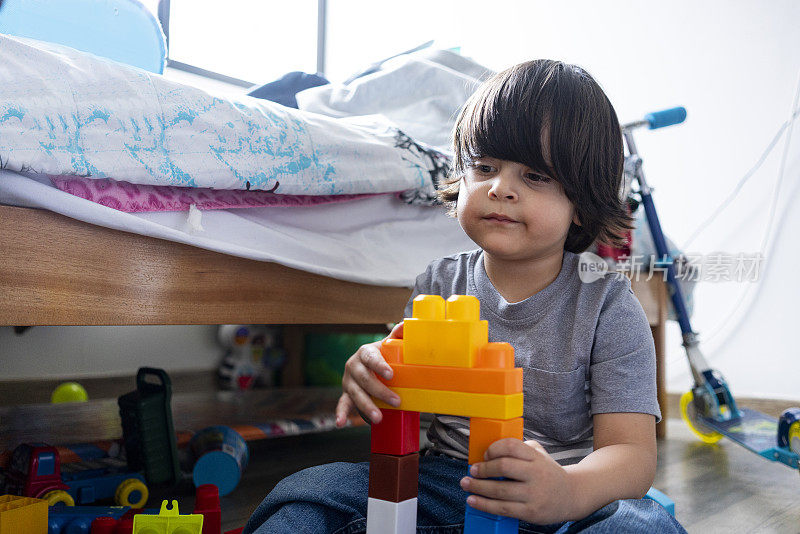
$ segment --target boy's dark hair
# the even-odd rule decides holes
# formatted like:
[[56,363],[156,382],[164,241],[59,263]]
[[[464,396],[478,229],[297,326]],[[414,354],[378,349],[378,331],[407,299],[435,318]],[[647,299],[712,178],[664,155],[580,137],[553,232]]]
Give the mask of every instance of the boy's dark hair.
[[[581,67],[551,60],[536,60],[517,65],[495,75],[484,83],[464,106],[456,122],[453,137],[453,172],[445,187],[439,191],[439,197],[454,216],[460,180],[473,160],[482,156],[518,162],[561,183],[567,198],[574,204],[581,226],[571,223],[564,249],[576,253],[584,251],[597,239],[608,244],[621,245],[623,232],[633,226],[620,196],[624,156],[621,130],[614,108],[596,81]],[[548,151],[553,167],[548,166],[543,155],[542,134],[546,129],[549,133]]]

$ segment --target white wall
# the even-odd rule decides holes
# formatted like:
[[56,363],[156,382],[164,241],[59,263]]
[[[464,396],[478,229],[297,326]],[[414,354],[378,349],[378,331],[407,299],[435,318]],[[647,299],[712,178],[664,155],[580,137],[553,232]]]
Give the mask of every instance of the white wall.
[[32,378],[52,378],[77,379],[88,377],[134,374],[140,366],[153,366],[163,368],[168,371],[203,370],[216,368],[224,350],[216,342],[217,326],[126,326],[122,327],[34,327],[20,335],[14,334],[12,327],[0,327],[0,380]]

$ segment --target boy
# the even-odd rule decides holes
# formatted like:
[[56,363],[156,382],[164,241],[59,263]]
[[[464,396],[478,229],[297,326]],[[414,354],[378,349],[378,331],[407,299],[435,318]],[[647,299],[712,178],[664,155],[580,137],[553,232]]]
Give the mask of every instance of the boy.
[[[454,127],[454,177],[440,196],[479,249],[434,261],[417,280],[413,294],[471,294],[481,301],[481,318],[489,321],[489,341],[507,341],[515,347],[516,366],[524,368],[524,441],[505,439],[490,446],[485,461],[474,465],[465,478],[469,426],[466,418],[436,415],[428,433],[432,446],[420,460],[418,526],[429,532],[459,532],[463,526],[465,490],[472,494],[467,502],[476,509],[521,519],[520,532],[634,531],[683,532],[679,524],[654,502],[641,499],[654,479],[656,462],[655,424],[660,417],[655,388],[655,351],[648,323],[627,279],[609,277],[584,285],[578,276],[579,254],[597,239],[613,243],[631,223],[619,197],[623,160],[621,132],[614,109],[596,82],[583,69],[556,61],[540,60],[517,65],[488,80],[465,105]],[[304,524],[316,532],[362,532],[365,526],[367,465],[363,464],[333,464],[305,470],[280,482],[255,513],[247,527],[262,532],[279,532]],[[363,346],[347,361],[336,423],[342,425],[354,407],[369,421],[378,422],[382,417],[371,396],[396,406],[400,400],[374,375],[392,376],[375,343]],[[403,336],[401,323],[389,336]],[[330,484],[320,491],[308,484]]]

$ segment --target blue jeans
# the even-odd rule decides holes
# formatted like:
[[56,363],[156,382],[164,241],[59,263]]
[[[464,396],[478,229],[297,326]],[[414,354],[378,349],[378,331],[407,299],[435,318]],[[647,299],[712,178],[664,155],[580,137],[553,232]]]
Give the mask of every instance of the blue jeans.
[[[309,468],[294,474],[280,481],[254,512],[242,534],[324,533],[329,534],[353,534],[365,532],[368,489],[368,462],[352,463],[339,462]],[[417,526],[417,533],[462,534],[467,493],[460,488],[459,481],[467,472],[467,463],[447,456],[420,456]],[[519,533],[566,534],[580,532],[596,534],[645,532],[649,534],[674,533],[686,533],[680,524],[657,503],[648,499],[615,501],[581,520],[548,525],[533,525],[520,520]]]

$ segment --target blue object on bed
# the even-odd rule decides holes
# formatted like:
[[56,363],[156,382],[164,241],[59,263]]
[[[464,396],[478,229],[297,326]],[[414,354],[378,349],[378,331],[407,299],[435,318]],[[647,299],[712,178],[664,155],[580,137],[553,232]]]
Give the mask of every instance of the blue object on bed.
[[35,39],[60,44],[160,74],[163,73],[166,62],[166,41],[159,22],[152,13],[137,0],[3,0],[0,12],[0,33]]
[[248,95],[253,97],[272,101],[285,106],[297,109],[298,105],[295,95],[301,91],[310,88],[328,84],[331,83],[325,78],[316,74],[310,74],[302,72],[290,72],[279,79],[251,90]]

